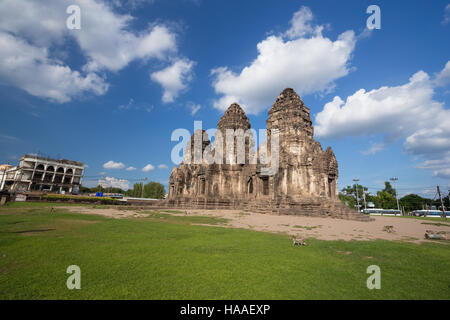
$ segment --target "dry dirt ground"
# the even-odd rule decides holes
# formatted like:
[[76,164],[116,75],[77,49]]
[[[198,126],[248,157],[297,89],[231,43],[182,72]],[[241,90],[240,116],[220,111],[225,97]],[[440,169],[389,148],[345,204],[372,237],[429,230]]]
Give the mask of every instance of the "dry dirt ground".
[[[374,216],[375,221],[365,222],[339,219],[282,215],[274,215],[244,212],[237,210],[156,210],[149,208],[145,210],[135,209],[97,208],[79,207],[63,207],[72,212],[101,215],[114,218],[139,218],[147,216],[146,211],[151,211],[178,216],[208,216],[229,219],[224,227],[244,228],[259,231],[287,234],[301,238],[315,238],[325,240],[371,240],[380,239],[418,242],[433,241],[424,239],[425,230],[450,232],[450,221],[446,222],[420,219],[380,216]],[[393,232],[389,233],[383,230],[386,225],[393,226]]]

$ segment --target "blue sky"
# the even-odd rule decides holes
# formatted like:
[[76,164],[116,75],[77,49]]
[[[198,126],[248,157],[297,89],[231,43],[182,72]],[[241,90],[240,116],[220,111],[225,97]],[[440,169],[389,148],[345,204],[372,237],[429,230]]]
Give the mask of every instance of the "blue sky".
[[[96,185],[101,174],[116,186],[127,186],[144,177],[166,185],[173,165],[169,154],[176,143],[170,140],[172,130],[184,127],[192,132],[194,120],[202,120],[204,129],[214,128],[227,105],[236,99],[246,111],[254,129],[264,129],[268,110],[284,87],[293,87],[311,110],[316,137],[323,147],[332,146],[339,163],[339,188],[348,185],[356,177],[373,192],[381,189],[385,180],[396,175],[400,194],[419,193],[433,197],[436,184],[450,190],[450,62],[450,6],[448,1],[285,1],[255,1],[158,0],[110,1],[92,0],[50,1],[0,0],[0,163],[15,164],[23,153],[37,153],[81,161],[87,165],[84,182],[89,186]],[[67,8],[71,3],[81,7],[81,30],[70,30],[66,28]],[[374,3],[381,8],[381,29],[368,31],[366,8]]]

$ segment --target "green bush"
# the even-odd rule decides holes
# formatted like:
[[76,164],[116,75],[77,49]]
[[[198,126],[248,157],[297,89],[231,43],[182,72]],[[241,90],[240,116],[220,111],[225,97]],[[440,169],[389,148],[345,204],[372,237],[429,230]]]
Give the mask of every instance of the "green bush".
[[107,204],[121,204],[121,201],[116,199],[105,197],[98,197],[78,196],[66,195],[48,194],[50,195],[45,195],[44,194],[43,199],[49,201],[65,201],[86,202],[94,203]]

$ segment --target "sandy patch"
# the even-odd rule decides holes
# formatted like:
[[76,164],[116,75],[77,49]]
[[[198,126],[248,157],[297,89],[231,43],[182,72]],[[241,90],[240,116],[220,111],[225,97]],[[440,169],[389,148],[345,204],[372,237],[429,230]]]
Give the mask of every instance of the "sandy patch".
[[112,218],[137,218],[146,217],[148,214],[144,214],[131,210],[127,210],[111,208],[95,208],[83,207],[70,206],[66,207],[58,207],[64,209],[65,209],[71,212],[77,213],[88,214],[94,214]]
[[[425,230],[440,231],[448,231],[449,227],[444,225],[431,224],[433,221],[395,217],[379,216],[374,216],[374,221],[366,222],[339,219],[283,215],[274,215],[244,212],[239,210],[201,210],[197,209],[187,210],[177,210],[184,213],[175,213],[168,210],[154,210],[147,208],[150,210],[177,216],[208,216],[228,219],[228,223],[224,226],[276,233],[282,233],[301,238],[315,238],[323,240],[374,240],[378,239],[420,242],[434,241],[424,239]],[[114,218],[146,217],[147,214],[132,210],[121,210],[112,208],[104,209],[99,209],[84,207],[63,207],[72,212],[101,215]],[[393,232],[389,233],[382,230],[386,225],[393,226]]]
[[[189,215],[204,215],[229,219],[228,225],[232,227],[249,229],[253,230],[287,234],[301,238],[307,238],[311,237],[323,240],[374,240],[378,239],[395,240],[418,242],[424,242],[431,241],[424,238],[425,230],[442,231],[449,231],[447,226],[440,226],[433,224],[423,224],[424,220],[395,217],[375,216],[374,221],[366,222],[339,219],[312,217],[250,213],[234,210],[186,210]],[[390,233],[382,230],[387,225],[393,226],[394,232]]]

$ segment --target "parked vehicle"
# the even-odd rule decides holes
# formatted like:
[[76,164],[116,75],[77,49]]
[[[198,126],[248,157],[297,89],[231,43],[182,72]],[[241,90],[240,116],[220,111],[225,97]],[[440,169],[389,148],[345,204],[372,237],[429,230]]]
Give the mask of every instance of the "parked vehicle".
[[376,215],[394,215],[394,216],[398,215],[402,215],[402,214],[400,210],[390,209],[372,208],[370,209],[364,209],[361,211],[365,214]]

